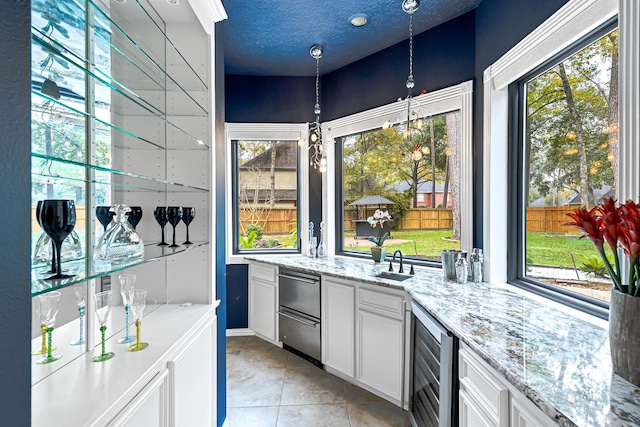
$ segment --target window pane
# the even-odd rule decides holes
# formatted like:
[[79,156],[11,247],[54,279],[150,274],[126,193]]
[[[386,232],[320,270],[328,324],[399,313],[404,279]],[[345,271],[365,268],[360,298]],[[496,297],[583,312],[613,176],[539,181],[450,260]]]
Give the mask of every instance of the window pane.
[[611,286],[604,265],[591,241],[580,238],[579,229],[565,225],[571,220],[566,214],[581,206],[590,207],[607,197],[617,198],[618,180],[618,114],[617,29],[526,83],[526,115],[525,143],[528,174],[526,176],[526,239],[525,244],[526,266],[525,276],[579,293],[608,301]]
[[234,190],[235,204],[238,208],[235,228],[237,247],[240,251],[298,249],[297,227],[298,219],[298,148],[297,141],[234,141],[236,164]]
[[369,252],[374,243],[369,240],[369,235],[378,238],[380,229],[371,227],[367,220],[378,209],[389,212],[394,220],[383,229],[391,234],[384,244],[388,253],[400,248],[405,256],[418,259],[440,261],[440,249],[460,249],[460,193],[459,177],[460,114],[458,110],[450,113],[417,120],[410,139],[405,135],[406,124],[384,129],[378,129],[344,137],[342,141],[343,168],[342,172],[343,218],[342,247],[344,251],[358,251]]

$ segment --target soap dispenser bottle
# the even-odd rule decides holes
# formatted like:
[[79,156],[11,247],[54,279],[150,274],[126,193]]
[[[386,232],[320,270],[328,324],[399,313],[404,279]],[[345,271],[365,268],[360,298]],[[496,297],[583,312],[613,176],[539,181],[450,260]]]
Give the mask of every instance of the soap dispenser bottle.
[[466,283],[468,275],[468,263],[466,259],[466,252],[458,253],[458,258],[455,264],[456,278],[458,283]]

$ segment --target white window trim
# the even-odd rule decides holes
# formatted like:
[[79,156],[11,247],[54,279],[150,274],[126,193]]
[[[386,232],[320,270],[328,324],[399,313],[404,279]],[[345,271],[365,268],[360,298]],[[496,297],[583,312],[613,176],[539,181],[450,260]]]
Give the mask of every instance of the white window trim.
[[[473,81],[467,81],[460,84],[412,98],[416,105],[420,105],[420,110],[425,113],[425,117],[437,115],[456,110],[460,111],[461,126],[460,181],[461,223],[461,249],[471,251],[473,244],[473,149],[472,145],[473,135]],[[324,123],[323,128],[323,134],[326,139],[326,147],[328,160],[327,171],[323,176],[323,217],[329,231],[325,236],[329,255],[335,255],[335,231],[338,227],[335,214],[337,200],[335,192],[336,185],[335,138],[380,128],[385,121],[394,116],[406,112],[406,101],[399,101]]]
[[[244,254],[233,254],[233,247],[234,238],[233,233],[233,194],[232,187],[233,179],[232,160],[233,152],[231,145],[233,140],[265,141],[270,140],[292,140],[297,141],[302,138],[306,140],[308,133],[308,123],[296,124],[249,123],[225,123],[225,130],[226,135],[225,139],[229,153],[226,157],[225,190],[226,214],[226,264],[245,264]],[[304,229],[300,225],[309,223],[309,182],[308,178],[309,170],[308,150],[299,149],[299,165],[298,174],[299,178],[298,199],[298,207],[300,222],[298,226],[298,230]],[[301,242],[301,253],[306,253],[307,242],[303,233],[297,236]]]
[[575,43],[607,22],[618,14],[620,1],[619,27],[620,55],[619,105],[620,113],[619,135],[620,152],[620,187],[619,192],[621,200],[630,198],[637,200],[640,193],[640,135],[639,92],[640,64],[638,60],[640,39],[638,27],[640,23],[640,12],[636,0],[571,0],[484,72],[483,165],[483,235],[485,259],[485,278],[492,283],[507,283],[507,231],[508,201],[507,197],[508,181],[508,85],[542,64],[559,52]]

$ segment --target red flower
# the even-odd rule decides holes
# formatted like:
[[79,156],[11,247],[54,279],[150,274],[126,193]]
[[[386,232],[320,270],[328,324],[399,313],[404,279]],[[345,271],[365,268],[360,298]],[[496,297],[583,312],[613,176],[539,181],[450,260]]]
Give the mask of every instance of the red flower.
[[622,207],[616,208],[614,199],[610,197],[603,200],[603,204],[598,207],[598,210],[601,214],[601,227],[603,230],[603,236],[606,241],[613,252],[617,251],[617,245],[619,233],[620,218],[622,211]]
[[604,240],[604,231],[602,227],[602,219],[597,214],[597,208],[593,207],[590,211],[583,207],[578,209],[573,213],[566,214],[574,220],[574,222],[566,224],[569,225],[574,226],[582,230],[584,234],[581,238],[587,236],[600,251],[603,248]]
[[637,204],[630,200],[628,200],[625,204],[620,207],[621,213],[620,217],[621,221],[619,232],[620,236],[619,240],[626,255],[633,261],[640,255],[640,204]]

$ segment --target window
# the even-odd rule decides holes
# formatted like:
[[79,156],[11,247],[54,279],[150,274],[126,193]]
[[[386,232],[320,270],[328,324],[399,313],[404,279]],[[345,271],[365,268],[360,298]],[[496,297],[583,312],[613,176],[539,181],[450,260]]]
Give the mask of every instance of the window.
[[518,227],[519,278],[543,283],[550,288],[575,297],[584,296],[604,301],[609,301],[611,283],[602,260],[589,239],[581,239],[579,230],[565,224],[571,220],[566,215],[581,206],[592,207],[606,197],[618,198],[618,51],[618,30],[608,27],[604,30],[594,33],[569,55],[564,55],[564,59],[544,66],[524,77],[517,84],[518,96],[513,98],[520,106],[519,135],[521,142],[519,151],[514,153],[513,165],[523,165],[513,169],[522,191],[514,195],[520,208],[514,220]]
[[[338,254],[364,257],[372,244],[366,237],[376,234],[365,220],[378,208],[389,211],[393,218],[390,237],[384,244],[388,251],[399,249],[408,257],[426,263],[440,263],[440,249],[457,248],[471,250],[472,240],[471,108],[472,82],[465,83],[413,98],[412,109],[416,111],[415,119],[419,129],[415,129],[409,142],[406,137],[401,119],[393,119],[406,115],[406,100],[329,122],[324,125],[325,134],[336,143],[328,145],[328,158],[334,158],[323,177],[324,207],[323,217],[327,219],[329,229],[337,230],[328,238],[327,246]],[[382,126],[388,121],[394,121],[395,127]]]
[[366,220],[378,209],[389,212],[393,219],[383,232],[389,232],[389,238],[384,245],[390,253],[400,248],[405,257],[434,261],[440,261],[440,249],[460,249],[459,156],[451,153],[460,153],[459,124],[460,111],[456,110],[442,115],[419,118],[410,139],[406,137],[406,126],[400,125],[363,132],[341,138],[340,148],[342,152],[341,188],[342,200],[342,248],[343,252],[358,251],[368,252],[374,244],[367,237],[377,235],[378,230],[373,229]]
[[231,153],[228,169],[230,172],[228,190],[227,231],[228,253],[235,255],[250,253],[299,253],[301,244],[297,231],[302,219],[308,217],[304,212],[306,204],[306,186],[301,178],[307,170],[302,165],[307,162],[305,150],[299,150],[298,141],[306,131],[306,125],[227,124],[227,137]]

